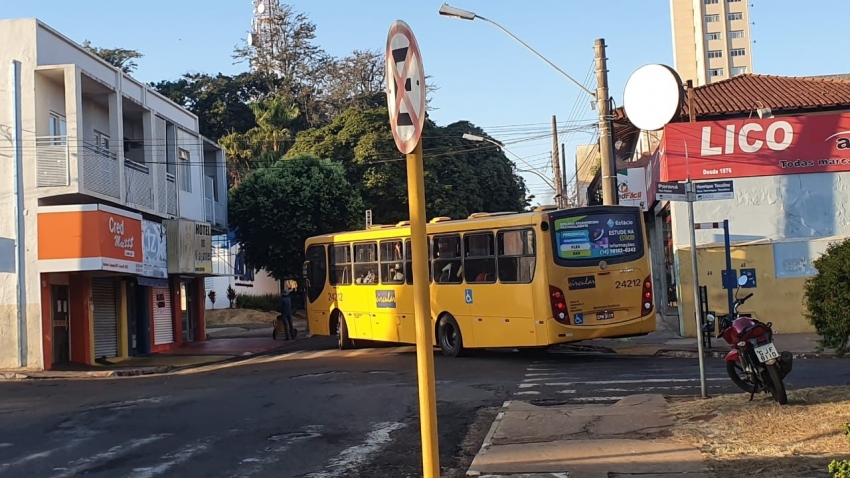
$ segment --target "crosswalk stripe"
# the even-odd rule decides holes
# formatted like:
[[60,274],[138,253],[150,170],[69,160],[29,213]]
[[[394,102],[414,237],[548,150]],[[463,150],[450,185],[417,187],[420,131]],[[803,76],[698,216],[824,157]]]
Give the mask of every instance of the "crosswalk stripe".
[[54,476],[54,478],[69,478],[82,473],[95,464],[102,461],[112,460],[120,456],[125,455],[136,449],[154,442],[171,435],[172,434],[159,434],[149,436],[144,438],[131,440],[120,445],[114,446],[103,452],[71,462],[68,467],[63,469],[63,472]]

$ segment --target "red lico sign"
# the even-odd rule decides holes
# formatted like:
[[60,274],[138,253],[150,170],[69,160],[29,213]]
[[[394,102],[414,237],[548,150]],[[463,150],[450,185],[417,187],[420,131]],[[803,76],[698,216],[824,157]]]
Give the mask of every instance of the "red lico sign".
[[785,117],[765,119],[741,119],[721,121],[682,123],[672,123],[665,126],[662,147],[661,181],[675,181],[687,179],[689,171],[691,179],[731,178],[825,172],[850,171],[850,114],[831,114],[827,115]]

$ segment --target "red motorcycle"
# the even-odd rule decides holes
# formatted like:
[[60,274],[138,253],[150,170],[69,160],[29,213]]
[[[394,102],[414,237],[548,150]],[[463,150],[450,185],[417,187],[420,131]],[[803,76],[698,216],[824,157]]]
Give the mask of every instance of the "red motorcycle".
[[[737,308],[754,295],[751,293],[739,300],[737,296],[741,286],[747,283],[747,276],[741,276],[738,281],[732,312],[720,317],[718,338],[722,337],[733,349],[725,357],[727,371],[731,379],[739,388],[750,393],[750,401],[757,392],[769,392],[780,405],[787,405],[787,395],[783,380],[792,371],[793,355],[786,351],[779,353],[773,341],[773,331],[771,322],[764,323],[753,318],[739,315]],[[713,323],[714,317],[709,314],[708,321]]]

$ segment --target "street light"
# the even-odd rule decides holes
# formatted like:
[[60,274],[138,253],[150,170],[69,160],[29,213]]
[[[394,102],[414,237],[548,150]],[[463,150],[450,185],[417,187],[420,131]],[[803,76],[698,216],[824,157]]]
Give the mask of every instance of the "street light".
[[550,61],[531,47],[502,26],[495,22],[479,15],[475,13],[457,8],[444,3],[439,10],[439,14],[447,17],[471,21],[477,18],[492,24],[500,29],[559,72],[568,79],[574,83],[581,89],[595,99],[596,95]]
[[603,200],[604,204],[618,204],[618,199],[616,181],[616,163],[613,146],[613,129],[609,123],[611,116],[608,88],[607,63],[604,39],[597,39],[595,43],[595,52],[597,76],[597,88],[595,93],[589,90],[538,52],[496,22],[483,17],[473,12],[457,8],[444,3],[439,10],[440,15],[452,18],[471,21],[477,19],[485,21],[497,27],[544,61],[594,99],[597,104],[600,149],[603,159],[600,172],[602,178]]
[[555,190],[556,190],[553,182],[533,166],[527,162],[521,157],[506,148],[503,143],[486,137],[464,133],[461,138],[469,141],[482,142],[488,142],[504,150],[523,163],[530,169],[525,171],[530,172],[538,176],[545,181],[546,185]]

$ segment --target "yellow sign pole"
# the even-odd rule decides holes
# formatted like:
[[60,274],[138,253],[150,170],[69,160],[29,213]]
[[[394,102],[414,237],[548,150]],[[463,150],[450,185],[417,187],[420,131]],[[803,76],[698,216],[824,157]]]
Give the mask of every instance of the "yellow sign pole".
[[435,379],[433,357],[433,346],[430,303],[424,179],[423,166],[422,139],[420,139],[412,152],[406,155],[412,254],[414,305],[414,312],[416,327],[416,340],[420,419],[424,478],[440,478],[440,472],[436,404]]

